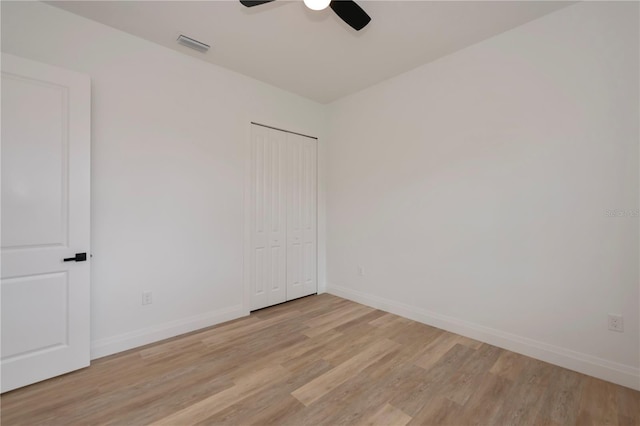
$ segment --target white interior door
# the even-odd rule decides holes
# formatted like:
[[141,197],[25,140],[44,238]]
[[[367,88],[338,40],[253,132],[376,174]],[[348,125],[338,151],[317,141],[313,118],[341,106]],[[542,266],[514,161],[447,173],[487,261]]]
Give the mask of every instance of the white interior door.
[[251,148],[252,175],[251,180],[251,251],[250,265],[251,311],[286,301],[286,166],[286,133],[260,126],[252,125]]
[[317,250],[316,211],[317,195],[316,168],[317,158],[316,149],[317,143],[315,139],[294,134],[288,134],[288,170],[287,227],[287,300],[303,297],[317,292]]
[[[1,238],[2,262],[1,283],[1,391],[7,391],[87,366],[90,359],[90,276],[89,256],[90,194],[90,81],[88,76],[4,54],[2,58],[1,206]],[[86,253],[87,258],[84,262],[76,253]],[[79,261],[63,261],[71,257]]]

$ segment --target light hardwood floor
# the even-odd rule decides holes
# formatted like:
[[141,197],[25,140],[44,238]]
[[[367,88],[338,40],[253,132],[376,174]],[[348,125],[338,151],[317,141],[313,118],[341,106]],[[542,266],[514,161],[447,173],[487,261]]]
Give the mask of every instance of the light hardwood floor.
[[245,318],[95,361],[89,368],[4,394],[0,399],[2,425],[71,425],[104,424],[127,425],[155,424],[160,425],[222,424],[235,425],[265,424],[300,425],[402,425],[406,424],[491,425],[522,424],[567,425],[640,425],[640,392],[612,384],[326,294],[301,299],[257,312]]

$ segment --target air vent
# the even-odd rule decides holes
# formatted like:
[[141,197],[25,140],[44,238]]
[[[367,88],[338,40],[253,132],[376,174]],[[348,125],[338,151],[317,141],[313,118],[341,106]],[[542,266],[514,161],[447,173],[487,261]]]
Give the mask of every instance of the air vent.
[[202,53],[209,51],[210,46],[206,44],[192,38],[188,37],[184,35],[178,35],[177,42],[182,45],[193,49]]

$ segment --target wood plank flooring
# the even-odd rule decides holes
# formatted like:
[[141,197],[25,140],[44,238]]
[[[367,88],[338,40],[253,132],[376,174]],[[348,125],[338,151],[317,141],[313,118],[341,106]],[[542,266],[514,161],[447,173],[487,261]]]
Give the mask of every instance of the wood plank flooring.
[[612,384],[339,298],[326,294],[301,299],[257,312],[248,317],[95,361],[89,368],[10,392],[0,396],[2,425],[141,425],[145,424],[164,425],[420,425],[640,425],[640,392]]

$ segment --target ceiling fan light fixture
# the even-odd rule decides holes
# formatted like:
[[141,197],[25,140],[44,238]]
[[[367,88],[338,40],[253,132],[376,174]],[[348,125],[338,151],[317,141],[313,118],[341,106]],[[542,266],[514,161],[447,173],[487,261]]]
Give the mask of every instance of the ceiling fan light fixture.
[[[355,30],[359,31],[366,26],[371,21],[371,17],[353,0],[303,0],[305,5],[312,10],[322,10],[329,6],[336,15]],[[275,1],[276,0],[240,0],[240,3],[246,7],[252,7]]]
[[331,2],[331,0],[304,0],[304,4],[310,9],[318,11],[327,8]]

